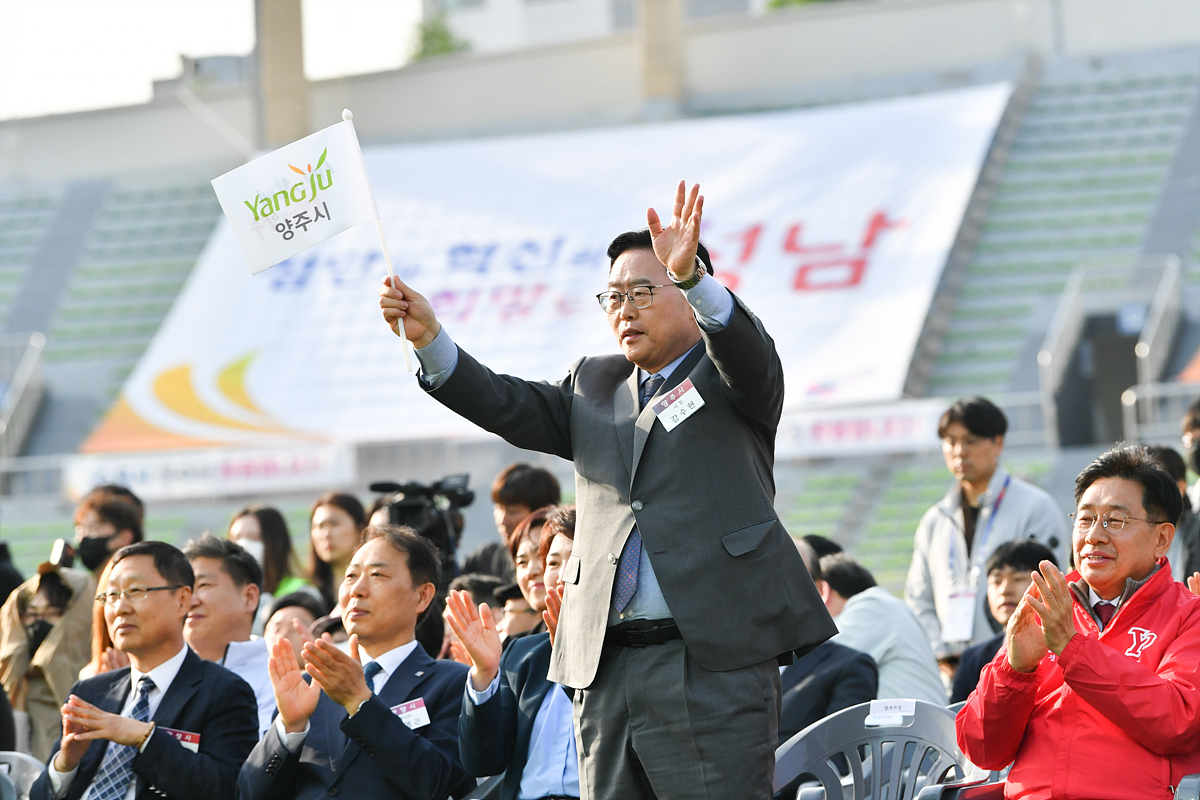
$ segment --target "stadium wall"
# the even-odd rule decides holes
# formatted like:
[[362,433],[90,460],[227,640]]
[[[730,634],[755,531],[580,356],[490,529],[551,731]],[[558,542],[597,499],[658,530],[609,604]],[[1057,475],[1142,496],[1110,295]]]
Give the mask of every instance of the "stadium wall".
[[[1029,52],[1070,55],[1116,52],[1200,43],[1200,4],[1190,0],[858,0],[854,2],[816,4],[762,15],[685,24],[683,95],[668,113],[714,113],[854,99],[866,82],[921,73],[937,75],[940,88],[972,82],[970,71],[983,65],[1018,60]],[[314,131],[337,120],[342,107],[352,107],[363,142],[401,141],[629,123],[665,111],[659,103],[649,109],[642,95],[641,65],[636,35],[624,33],[606,38],[489,55],[467,54],[433,59],[386,72],[311,83],[310,128]],[[0,181],[53,181],[191,167],[214,174],[242,162],[242,155],[174,95],[165,94],[139,106],[0,122]],[[257,140],[254,87],[243,85],[202,92],[203,100],[246,139]]]

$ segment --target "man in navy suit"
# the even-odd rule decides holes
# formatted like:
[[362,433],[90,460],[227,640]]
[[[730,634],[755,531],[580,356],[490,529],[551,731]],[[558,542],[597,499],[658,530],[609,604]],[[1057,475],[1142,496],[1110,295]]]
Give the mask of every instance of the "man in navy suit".
[[340,794],[355,798],[391,797],[406,800],[441,800],[475,786],[459,765],[457,727],[467,668],[453,661],[433,661],[415,640],[415,625],[434,597],[439,577],[439,557],[431,544],[406,527],[367,527],[338,593],[345,628],[350,635],[348,655],[325,640],[304,644],[305,670],[301,672],[290,642],[282,637],[274,647],[269,668],[278,710],[275,722],[244,764],[238,782],[239,797],[249,800],[334,797]]
[[169,544],[153,541],[131,544],[115,553],[106,593],[99,596],[114,645],[128,655],[132,666],[99,675],[76,684],[63,708],[63,733],[45,770],[30,790],[33,799],[146,800],[163,797],[193,800],[234,797],[238,770],[257,739],[257,707],[253,692],[241,678],[214,663],[203,661],[184,644],[183,625],[191,605],[193,572],[184,554]]

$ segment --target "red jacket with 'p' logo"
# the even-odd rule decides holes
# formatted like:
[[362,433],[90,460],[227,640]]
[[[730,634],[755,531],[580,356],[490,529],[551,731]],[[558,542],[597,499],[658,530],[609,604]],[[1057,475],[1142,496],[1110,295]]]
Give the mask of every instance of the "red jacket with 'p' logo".
[[[1102,633],[1086,609],[1075,600],[1076,634],[1059,657],[1049,653],[1033,673],[1019,673],[1010,667],[1004,647],[984,670],[978,687],[957,717],[957,742],[974,764],[986,769],[999,769],[1014,762],[1005,790],[1005,798],[1072,800],[1169,800],[1181,777],[1200,772],[1200,599],[1174,580],[1165,559],[1159,559],[1159,570],[1123,604]],[[1078,582],[1078,572],[1066,577]]]

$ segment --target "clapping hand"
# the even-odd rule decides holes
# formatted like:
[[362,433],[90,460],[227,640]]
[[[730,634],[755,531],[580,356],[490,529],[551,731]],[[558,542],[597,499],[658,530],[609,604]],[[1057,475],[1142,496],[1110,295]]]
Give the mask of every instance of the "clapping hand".
[[561,612],[564,587],[561,583],[547,590],[546,601],[547,609],[541,613],[548,630],[551,642],[553,645]]
[[305,680],[292,644],[286,637],[280,637],[274,644],[268,663],[268,670],[279,715],[288,733],[297,733],[303,731],[308,719],[315,710],[321,691],[320,686],[315,682],[311,683]]
[[475,691],[482,692],[488,687],[498,674],[502,645],[490,607],[485,604],[476,607],[467,591],[451,591],[447,598],[444,617],[471,660],[470,680]]
[[342,652],[333,642],[323,639],[305,644],[303,650],[304,659],[307,663],[305,670],[333,701],[344,707],[352,717],[364,701],[370,699],[373,693],[367,683],[359,656],[358,637],[353,633],[348,640],[349,654]]
[[1029,603],[1040,618],[1045,646],[1057,655],[1061,655],[1062,651],[1077,632],[1074,621],[1074,604],[1070,589],[1062,573],[1050,561],[1042,561],[1040,565],[1041,572],[1033,571],[1032,577],[1038,593],[1027,595]]
[[678,281],[685,281],[694,275],[704,199],[699,193],[699,184],[694,184],[690,193],[686,193],[686,181],[680,181],[677,190],[670,223],[664,228],[656,211],[652,207],[647,210],[648,227],[652,238],[654,252],[660,262],[666,266],[672,278]]
[[1200,595],[1200,572],[1195,572],[1187,578],[1187,585],[1189,589],[1193,594]]

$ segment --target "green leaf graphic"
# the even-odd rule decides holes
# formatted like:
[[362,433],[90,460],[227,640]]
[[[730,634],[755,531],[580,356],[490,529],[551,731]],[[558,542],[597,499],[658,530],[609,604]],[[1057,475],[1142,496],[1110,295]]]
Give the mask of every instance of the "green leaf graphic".
[[320,157],[316,166],[316,169],[320,169],[326,158],[327,154],[327,147],[322,153]]

